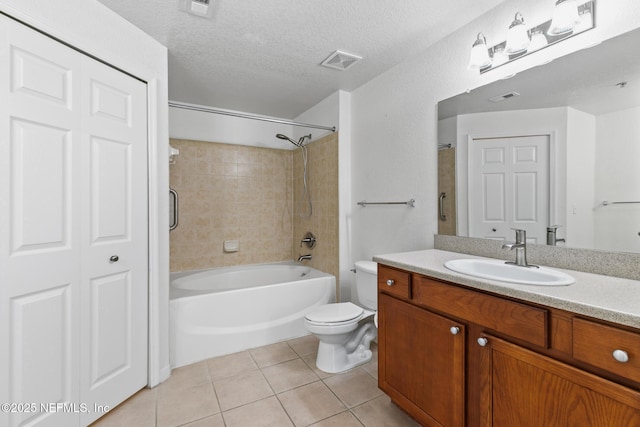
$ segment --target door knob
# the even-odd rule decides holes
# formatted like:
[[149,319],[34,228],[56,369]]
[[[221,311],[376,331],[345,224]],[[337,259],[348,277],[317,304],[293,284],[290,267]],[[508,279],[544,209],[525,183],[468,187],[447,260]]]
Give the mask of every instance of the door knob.
[[485,347],[488,343],[488,339],[485,337],[481,337],[477,339],[477,343],[482,347]]
[[109,258],[110,263],[111,262],[115,262],[119,261],[119,257],[118,255],[114,255]]
[[456,326],[452,326],[450,329],[450,333],[453,335],[456,335],[460,332],[460,328]]
[[396,282],[392,279],[388,279],[386,283],[389,286],[393,286],[395,283]]

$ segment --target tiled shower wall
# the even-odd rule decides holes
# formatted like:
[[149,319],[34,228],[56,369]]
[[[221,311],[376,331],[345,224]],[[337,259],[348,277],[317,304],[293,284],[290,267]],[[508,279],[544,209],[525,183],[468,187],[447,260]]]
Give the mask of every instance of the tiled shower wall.
[[[180,150],[175,163],[170,166],[170,186],[179,193],[179,226],[170,233],[170,268],[172,272],[237,265],[283,261],[292,259],[293,201],[293,157],[291,151],[251,147],[196,141],[171,139],[171,145]],[[239,252],[225,253],[223,247],[224,240],[239,240]]]
[[[338,167],[338,133],[333,133],[308,145],[308,185],[312,203],[312,215],[308,217],[308,207],[303,188],[303,161],[302,150],[295,150],[293,155],[294,193],[293,249],[295,258],[302,254],[311,254],[313,259],[304,262],[317,269],[334,275],[339,284],[339,257],[338,202],[339,198]],[[305,246],[300,247],[300,241],[308,230],[317,237],[317,245],[311,251]]]
[[[337,133],[308,144],[308,180],[314,214],[309,218],[304,215],[307,208],[302,187],[302,150],[289,151],[196,141],[172,139],[170,144],[181,151],[170,168],[170,186],[179,193],[180,208],[179,226],[170,233],[171,250],[170,269],[174,272],[238,265],[273,262],[295,259],[301,254],[312,253],[313,259],[304,263],[338,277],[338,142]],[[314,249],[300,248],[300,241],[307,231],[313,232],[319,240]],[[224,253],[223,240],[239,240],[239,252]]]

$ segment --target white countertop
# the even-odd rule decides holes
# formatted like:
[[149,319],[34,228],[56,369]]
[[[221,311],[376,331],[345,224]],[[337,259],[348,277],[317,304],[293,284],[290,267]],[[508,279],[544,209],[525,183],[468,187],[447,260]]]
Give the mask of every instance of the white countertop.
[[640,329],[640,281],[593,274],[556,268],[554,270],[562,271],[574,277],[577,282],[567,286],[540,286],[516,284],[478,278],[449,270],[444,266],[444,262],[455,259],[483,258],[467,254],[432,249],[426,250],[373,256],[375,262],[467,286],[473,288],[548,306]]

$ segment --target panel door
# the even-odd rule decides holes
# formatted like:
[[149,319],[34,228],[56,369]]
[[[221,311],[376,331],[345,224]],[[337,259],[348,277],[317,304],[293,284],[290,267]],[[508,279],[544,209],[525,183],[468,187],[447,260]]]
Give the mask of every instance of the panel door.
[[73,412],[41,410],[40,404],[67,404],[79,401],[78,383],[80,303],[80,230],[73,225],[79,223],[80,153],[79,79],[76,73],[80,63],[76,53],[46,37],[38,36],[0,14],[0,192],[0,305],[0,402],[14,404],[36,404],[27,411],[0,412],[0,425],[15,426],[30,423],[41,426],[77,425],[79,415]]
[[[144,386],[147,381],[147,229],[147,175],[146,84],[89,58],[82,57],[82,120],[81,151],[83,172],[81,218],[83,233],[81,244],[82,287],[81,298],[81,398],[91,407],[102,405],[113,407]],[[84,426],[101,415],[100,411],[82,414]]]
[[640,393],[547,357],[494,337],[488,336],[489,344],[481,349],[482,393],[481,413],[483,414],[482,426],[503,427],[536,427],[559,426],[604,427],[640,426]]
[[[424,426],[464,426],[465,340],[465,326],[443,317],[380,293],[378,297],[379,305],[379,387]],[[451,327],[457,327],[457,334],[452,334]]]
[[469,148],[469,236],[512,241],[514,236],[513,228],[526,229],[528,243],[546,243],[546,228],[549,224],[550,195],[549,186],[549,135],[543,135],[483,139],[473,139]]
[[[0,413],[0,425],[73,426],[90,422],[102,414],[94,412],[93,403],[113,407],[146,384],[147,300],[146,85],[0,15],[0,201],[0,341],[8,344],[0,346],[0,403],[34,404],[27,409]],[[101,262],[104,253],[120,255],[121,262]]]

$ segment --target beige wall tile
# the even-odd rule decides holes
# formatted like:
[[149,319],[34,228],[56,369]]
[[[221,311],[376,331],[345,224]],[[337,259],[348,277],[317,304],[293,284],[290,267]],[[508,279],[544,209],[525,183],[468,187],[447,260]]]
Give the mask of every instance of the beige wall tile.
[[[239,146],[198,141],[172,139],[171,145],[181,150],[175,164],[170,166],[170,186],[178,192],[180,201],[180,222],[178,228],[171,232],[170,270],[175,272],[235,265],[283,261],[292,259],[292,247],[293,165],[291,151]],[[226,240],[240,240],[240,251],[236,253],[224,253],[222,243]]]
[[[308,183],[313,205],[313,215],[309,218],[299,214],[309,211],[303,189],[303,166],[301,150],[290,151],[186,140],[171,139],[171,145],[181,150],[176,163],[170,166],[170,183],[180,197],[180,224],[170,235],[170,268],[172,272],[247,264],[273,262],[289,260],[310,252],[314,256],[309,265],[322,271],[335,275],[339,284],[338,222],[338,134],[334,133],[308,145]],[[306,247],[300,248],[300,241],[307,231],[313,232],[319,240],[317,246],[308,252]],[[223,241],[236,239],[240,241],[240,251],[236,253],[223,253]]]

